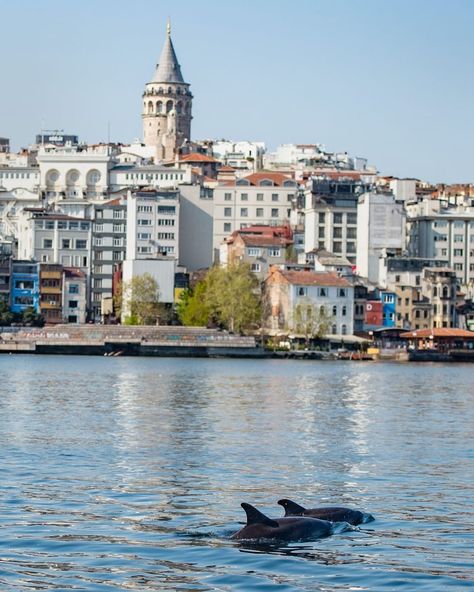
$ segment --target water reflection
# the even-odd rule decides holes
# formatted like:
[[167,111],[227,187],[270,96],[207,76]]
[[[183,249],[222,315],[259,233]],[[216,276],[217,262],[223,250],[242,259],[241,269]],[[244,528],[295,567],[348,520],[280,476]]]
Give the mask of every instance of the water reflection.
[[[426,367],[390,364],[321,363],[286,361],[259,361],[62,358],[0,358],[4,391],[0,400],[0,499],[2,504],[0,554],[0,588],[11,590],[43,588],[100,590],[131,589],[327,589],[454,589],[465,582],[471,568],[471,552],[474,536],[467,526],[472,521],[471,492],[474,381],[470,366]],[[238,544],[228,539],[243,519],[239,503],[246,500],[274,518],[283,514],[276,501],[285,496],[307,506],[338,504],[374,512],[377,521],[357,532],[341,533],[312,544],[282,546]]]

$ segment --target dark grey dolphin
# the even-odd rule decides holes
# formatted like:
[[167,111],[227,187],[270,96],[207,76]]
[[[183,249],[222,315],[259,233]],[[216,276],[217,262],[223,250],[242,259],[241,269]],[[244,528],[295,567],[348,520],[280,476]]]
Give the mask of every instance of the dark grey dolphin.
[[303,507],[288,499],[280,499],[277,503],[285,508],[285,517],[298,516],[311,517],[334,522],[344,521],[352,525],[356,525],[374,520],[374,517],[370,514],[344,507],[324,507],[309,509]]
[[286,517],[274,519],[269,518],[254,507],[246,503],[241,504],[247,516],[247,524],[240,530],[233,534],[231,538],[243,540],[258,539],[275,539],[283,541],[291,541],[310,540],[331,535],[333,531],[332,523],[327,521],[309,517]]

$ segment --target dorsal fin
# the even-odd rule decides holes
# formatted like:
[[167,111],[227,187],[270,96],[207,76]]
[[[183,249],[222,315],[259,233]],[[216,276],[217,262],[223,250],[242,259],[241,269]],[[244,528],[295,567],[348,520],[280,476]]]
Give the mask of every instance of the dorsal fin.
[[280,499],[277,503],[282,506],[285,510],[285,516],[302,515],[306,510],[305,508],[288,499]]
[[246,503],[240,504],[246,513],[247,517],[247,526],[254,524],[263,524],[271,527],[278,528],[278,523],[268,517],[251,505]]

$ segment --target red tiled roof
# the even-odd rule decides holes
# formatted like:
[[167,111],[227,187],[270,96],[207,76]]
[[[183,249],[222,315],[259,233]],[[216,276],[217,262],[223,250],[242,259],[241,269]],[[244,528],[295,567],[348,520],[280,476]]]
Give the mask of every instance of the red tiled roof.
[[294,270],[278,270],[281,274],[290,284],[295,285],[317,286],[340,287],[350,287],[351,285],[347,280],[334,273],[328,272],[318,272]]
[[411,339],[412,338],[428,338],[432,336],[435,338],[439,338],[443,337],[450,338],[463,338],[474,339],[474,332],[462,329],[456,328],[435,328],[431,329],[423,329],[402,333],[400,335],[401,338]]
[[240,236],[246,246],[280,246],[285,247],[293,243],[293,241],[289,239],[276,236],[268,235],[246,234],[240,234],[237,236]]
[[236,169],[233,167],[226,165],[222,165],[218,170],[218,172],[235,172]]
[[76,268],[69,268],[65,267],[64,270],[67,277],[74,277],[85,278],[86,274],[81,270]]
[[179,160],[179,162],[202,163],[215,163],[219,162],[219,161],[209,156],[203,154],[197,153],[193,153],[182,156]]
[[249,181],[251,185],[257,186],[263,180],[267,179],[273,181],[274,184],[278,186],[282,185],[286,181],[291,180],[295,181],[293,177],[277,172],[261,172],[257,173],[254,173],[243,178],[248,181]]

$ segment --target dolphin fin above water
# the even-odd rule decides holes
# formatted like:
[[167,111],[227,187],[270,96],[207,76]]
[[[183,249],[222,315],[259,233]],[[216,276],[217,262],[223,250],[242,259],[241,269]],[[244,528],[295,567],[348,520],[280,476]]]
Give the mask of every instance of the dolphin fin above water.
[[306,508],[299,505],[291,500],[287,499],[280,499],[277,503],[283,507],[285,511],[285,516],[291,516],[302,515],[306,512]]
[[346,522],[352,525],[357,525],[374,520],[374,517],[370,514],[344,507],[323,507],[308,509],[303,507],[288,499],[280,499],[277,503],[285,508],[285,517],[296,516],[301,516],[312,517],[333,522]]
[[255,524],[263,524],[270,527],[274,528],[278,528],[279,524],[274,520],[271,519],[257,509],[253,506],[245,502],[240,504],[246,513],[247,519],[247,526]]

